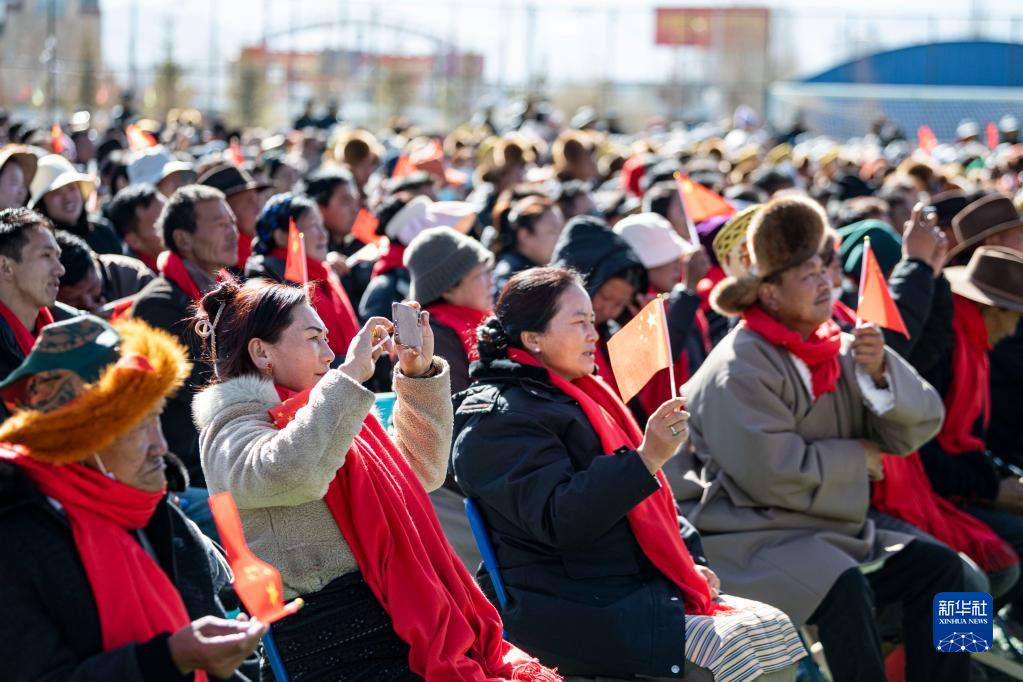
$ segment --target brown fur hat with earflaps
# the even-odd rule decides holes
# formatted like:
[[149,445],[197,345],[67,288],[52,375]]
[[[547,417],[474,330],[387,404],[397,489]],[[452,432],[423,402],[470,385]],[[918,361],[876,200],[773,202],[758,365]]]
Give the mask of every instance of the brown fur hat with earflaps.
[[731,316],[738,315],[756,302],[758,287],[765,279],[805,262],[820,252],[827,227],[827,219],[821,207],[811,199],[800,196],[789,195],[772,199],[755,215],[748,228],[747,244],[750,266],[749,273],[738,277],[726,277],[715,286],[710,295],[711,306],[722,315]]

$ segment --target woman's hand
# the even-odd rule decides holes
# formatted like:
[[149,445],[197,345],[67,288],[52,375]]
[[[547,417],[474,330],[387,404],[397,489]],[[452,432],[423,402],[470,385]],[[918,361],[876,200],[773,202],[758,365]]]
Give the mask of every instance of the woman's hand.
[[385,317],[371,317],[356,335],[350,345],[344,363],[340,366],[339,370],[360,384],[370,379],[374,375],[376,361],[381,354],[389,350],[394,341],[389,341],[378,348],[374,349],[377,345],[389,335],[393,329],[393,323]]
[[709,567],[698,564],[695,567],[697,572],[705,579],[710,590],[711,598],[716,599],[720,594],[720,580],[716,574]]
[[637,451],[651,474],[656,474],[666,462],[676,455],[688,438],[689,434],[688,420],[690,415],[685,410],[687,399],[682,396],[664,402],[649,418],[642,443]]
[[[417,378],[427,373],[432,368],[434,351],[434,336],[429,323],[429,311],[422,311],[419,319],[422,342],[422,346],[419,348],[397,345],[397,352],[400,370],[406,377]],[[421,307],[418,302],[408,301],[404,303],[417,309]]]

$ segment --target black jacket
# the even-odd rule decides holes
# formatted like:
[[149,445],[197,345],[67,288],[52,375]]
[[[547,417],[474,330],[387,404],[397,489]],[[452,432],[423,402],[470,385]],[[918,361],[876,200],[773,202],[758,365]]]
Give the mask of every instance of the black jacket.
[[140,292],[133,308],[132,316],[175,335],[188,350],[192,368],[190,375],[184,386],[169,398],[161,418],[163,432],[170,450],[178,456],[186,466],[193,486],[206,487],[199,457],[198,433],[192,419],[191,402],[195,393],[211,381],[213,376],[212,368],[203,358],[201,339],[194,333],[190,321],[194,311],[193,301],[181,288],[161,275],[150,283]]
[[894,268],[888,282],[892,297],[909,331],[909,338],[892,330],[883,330],[886,344],[904,358],[922,374],[928,373],[952,347],[952,295],[948,281],[943,277],[935,278],[931,265],[916,259],[902,259]]
[[[0,679],[11,682],[74,681],[153,682],[191,680],[193,675],[180,676],[170,656],[165,633],[146,641],[104,652],[97,608],[66,517],[51,504],[17,466],[4,461],[0,465],[0,565],[0,601],[5,607],[0,623]],[[165,500],[159,504],[144,532],[162,568],[178,589],[191,620],[207,615],[224,617],[225,608],[232,609],[238,606],[228,586],[229,576],[221,559],[180,511]],[[241,681],[248,679],[240,672],[230,679]]]
[[[658,488],[636,451],[623,450],[615,456],[604,456],[600,441],[577,402],[551,385],[544,370],[498,359],[473,365],[473,376],[480,382],[455,397],[453,463],[456,479],[465,494],[478,500],[493,542],[509,601],[502,614],[509,640],[565,673],[582,675],[682,677],[671,672],[673,664],[684,668],[684,612],[681,592],[647,560],[629,526],[626,513]],[[689,548],[697,562],[705,563],[696,533],[687,525]],[[486,591],[492,588],[482,570],[479,577]]]
[[536,266],[537,265],[514,249],[508,249],[500,254],[495,264],[493,272],[494,300],[498,299],[508,281],[517,273]]
[[434,354],[446,360],[449,364],[451,371],[451,390],[452,394],[465,390],[470,385],[469,368],[469,360],[463,343],[454,329],[431,318],[430,323],[431,329],[434,333]]
[[398,268],[376,276],[371,279],[361,299],[358,311],[360,322],[365,323],[370,317],[379,316],[391,319],[392,315],[391,309],[392,303],[408,300],[411,280],[409,271],[405,268]]
[[1023,466],[1023,382],[1023,321],[1021,321],[1015,333],[997,344],[990,355],[991,363],[991,398],[992,402],[991,419],[987,435],[987,444],[991,450],[1005,460],[1018,466]]
[[244,267],[244,277],[246,280],[252,278],[265,278],[277,282],[283,282],[286,262],[274,256],[254,254],[249,257]]

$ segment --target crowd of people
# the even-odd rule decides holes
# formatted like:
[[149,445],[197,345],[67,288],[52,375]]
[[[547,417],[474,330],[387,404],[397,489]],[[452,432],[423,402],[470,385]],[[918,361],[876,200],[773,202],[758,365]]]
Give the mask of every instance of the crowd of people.
[[[175,109],[163,122],[122,115],[108,127],[41,128],[5,118],[0,130],[0,399],[0,603],[0,679],[275,680],[261,637],[271,632],[288,677],[297,680],[794,680],[813,637],[835,682],[899,679],[934,682],[985,678],[968,654],[942,653],[931,640],[932,601],[939,592],[989,592],[1010,636],[1023,635],[1023,323],[1023,146],[1011,116],[982,144],[979,125],[961,125],[956,140],[907,140],[890,124],[841,143],[803,131],[772,132],[745,109],[731,119],[674,129],[658,119],[631,135],[578,115],[569,127],[533,103],[505,126],[485,115],[443,134],[399,120],[375,133],[308,109],[290,131],[238,130]],[[303,598],[304,608],[270,626],[248,616],[234,592],[208,499],[230,491],[252,552],[281,572],[284,599]],[[623,402],[608,348],[615,334],[660,296],[672,364]],[[903,333],[862,321],[857,311],[868,244],[907,330]],[[396,327],[394,305],[410,305],[420,328]],[[470,528],[467,499],[486,527]]]

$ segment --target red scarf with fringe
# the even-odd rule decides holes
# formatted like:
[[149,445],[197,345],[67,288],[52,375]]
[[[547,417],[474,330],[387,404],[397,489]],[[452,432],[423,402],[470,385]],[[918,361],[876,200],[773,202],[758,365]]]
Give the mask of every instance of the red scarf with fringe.
[[885,478],[873,484],[871,505],[878,510],[899,518],[930,534],[956,551],[965,553],[987,573],[999,572],[1019,563],[1019,558],[1008,544],[995,534],[991,528],[978,519],[964,512],[935,492],[926,474],[917,452],[905,457],[884,454],[882,461]]
[[396,242],[389,242],[387,248],[374,265],[371,273],[371,277],[376,277],[391,271],[405,267],[403,260],[406,247]]
[[742,314],[742,320],[747,328],[763,337],[767,341],[788,351],[801,360],[809,367],[814,400],[835,390],[841,373],[839,354],[841,346],[841,331],[837,324],[830,319],[818,327],[808,339],[803,339],[799,333],[788,328],[765,312],[759,305],[753,305]]
[[[346,356],[349,345],[360,329],[357,316],[348,296],[337,277],[320,261],[306,257],[306,272],[309,278],[311,303],[326,327],[328,334],[328,344],[337,357]],[[273,250],[269,255],[278,258],[283,262],[287,262],[287,250],[282,248]]]
[[[74,542],[95,600],[100,623],[104,651],[110,651],[128,644],[145,642],[162,633],[173,633],[189,624],[190,619],[177,588],[155,560],[148,554],[130,532],[146,527],[165,492],[145,492],[119,482],[81,464],[54,466],[33,460],[25,448],[6,444],[0,447],[0,457],[17,465],[34,482],[41,493],[59,502],[70,524]],[[196,670],[195,680],[203,682],[208,678],[202,670]]]
[[54,322],[53,316],[49,309],[44,307],[39,309],[36,319],[34,330],[30,332],[6,305],[0,302],[0,314],[10,327],[21,351],[26,357],[31,351],[36,338],[43,327]]
[[[675,501],[668,481],[663,471],[658,471],[656,478],[660,485],[659,489],[628,512],[627,517],[630,526],[643,552],[659,571],[680,589],[684,598],[686,615],[707,615],[730,610],[727,606],[713,601],[706,580],[695,570],[695,564],[681,537]],[[642,444],[643,434],[629,410],[608,385],[591,375],[569,382],[553,373],[548,372],[552,385],[576,400],[599,438],[607,456],[622,448],[636,449]],[[522,364],[539,367],[545,367],[531,355],[521,349],[508,349],[508,359]]]
[[985,432],[990,420],[990,362],[988,353],[990,349],[987,329],[979,305],[964,297],[955,294],[953,323],[954,343],[952,354],[952,380],[944,399],[946,415],[942,428],[937,437],[938,444],[947,454],[954,455],[985,450],[985,441],[973,433],[977,420],[981,418]]
[[[503,639],[503,626],[499,614],[483,594],[445,538],[428,495],[406,459],[399,452],[374,414],[367,416],[324,498],[368,585],[392,620],[395,632],[410,646],[409,661],[411,671],[429,680],[459,680],[471,682],[498,682],[504,680],[554,682],[562,678]],[[268,411],[276,427],[282,430],[308,401],[311,388],[298,394],[280,386],[276,388],[284,403]]]
[[435,303],[426,308],[433,319],[455,331],[462,343],[470,362],[478,361],[477,341],[476,330],[491,313],[487,311],[480,311],[476,309],[444,303]]

